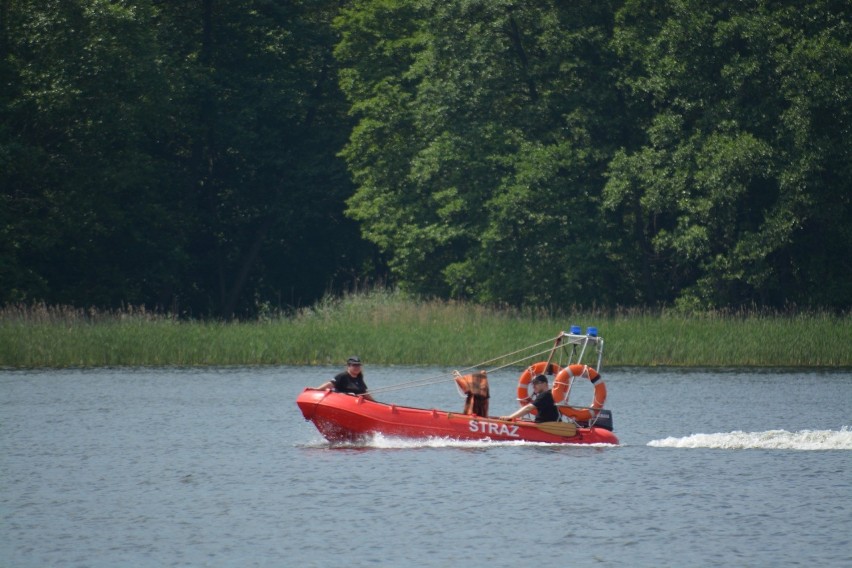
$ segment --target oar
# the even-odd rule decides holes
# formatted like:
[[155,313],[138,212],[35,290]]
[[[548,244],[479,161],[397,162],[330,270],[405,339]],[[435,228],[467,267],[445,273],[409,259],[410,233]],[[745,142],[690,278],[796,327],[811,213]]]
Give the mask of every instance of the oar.
[[576,424],[567,422],[545,422],[539,423],[523,421],[518,422],[514,421],[503,421],[498,419],[494,421],[510,424],[529,426],[533,426],[542,431],[552,434],[567,437],[574,437],[577,433],[577,428]]
[[533,425],[542,431],[552,434],[567,437],[574,437],[577,433],[577,428],[576,424],[564,422],[543,422],[541,423],[533,423]]

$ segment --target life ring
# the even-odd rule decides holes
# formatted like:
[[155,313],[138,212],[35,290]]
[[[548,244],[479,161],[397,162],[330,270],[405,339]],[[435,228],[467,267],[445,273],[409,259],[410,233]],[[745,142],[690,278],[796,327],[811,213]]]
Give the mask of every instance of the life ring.
[[[520,375],[517,390],[517,398],[521,406],[528,404],[531,400],[529,389],[532,379],[536,376],[543,374],[552,374],[559,373],[563,370],[559,365],[544,361],[533,364],[529,367]],[[536,414],[535,409],[531,413]]]
[[[606,401],[607,392],[605,384],[600,375],[594,368],[580,364],[573,364],[566,367],[559,372],[554,380],[552,391],[553,398],[561,414],[580,422],[588,422],[594,419]],[[587,377],[594,386],[594,397],[590,408],[579,409],[560,405],[565,402],[568,394],[568,389],[571,377]]]

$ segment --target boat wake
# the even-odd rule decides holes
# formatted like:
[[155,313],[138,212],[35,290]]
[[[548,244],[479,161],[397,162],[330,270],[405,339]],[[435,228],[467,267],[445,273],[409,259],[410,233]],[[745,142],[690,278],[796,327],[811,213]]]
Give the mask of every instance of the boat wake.
[[493,441],[488,439],[476,440],[460,440],[448,438],[440,438],[434,437],[409,439],[378,434],[363,443],[371,448],[384,449],[438,448],[449,448],[453,447],[473,449],[480,448],[489,448],[497,446],[525,446],[529,445],[540,446],[546,446],[550,444],[540,442],[518,441]]
[[703,434],[695,434],[690,436],[679,438],[672,437],[648,442],[648,446],[655,447],[684,448],[739,449],[821,450],[852,450],[852,432],[847,425],[838,430],[805,430],[794,432],[783,430],[772,430],[761,432],[751,432],[735,431],[727,433]]
[[[506,441],[499,441],[487,439],[475,440],[461,440],[449,438],[438,438],[434,437],[422,438],[405,438],[376,434],[370,438],[359,442],[348,442],[330,443],[323,440],[309,446],[314,447],[321,447],[339,449],[408,449],[441,448],[484,449],[499,447],[523,447],[527,446],[553,448],[553,443],[518,440]],[[609,444],[560,444],[560,446],[583,447],[613,447]]]

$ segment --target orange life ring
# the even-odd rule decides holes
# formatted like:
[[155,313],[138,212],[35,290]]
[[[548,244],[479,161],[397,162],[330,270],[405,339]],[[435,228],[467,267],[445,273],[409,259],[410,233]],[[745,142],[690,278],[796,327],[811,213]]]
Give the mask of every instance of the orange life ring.
[[[550,374],[559,373],[563,370],[558,364],[543,361],[534,364],[529,367],[520,375],[517,390],[517,398],[521,406],[528,404],[531,400],[529,389],[532,379],[536,376],[543,374]],[[531,413],[536,414],[535,409]]]
[[[596,417],[597,411],[603,407],[606,400],[607,392],[605,384],[600,375],[594,368],[580,364],[573,364],[566,367],[559,372],[554,380],[552,391],[553,398],[561,414],[570,417],[576,421],[587,422]],[[566,401],[571,377],[587,377],[594,386],[594,397],[590,408],[579,409],[560,405]]]

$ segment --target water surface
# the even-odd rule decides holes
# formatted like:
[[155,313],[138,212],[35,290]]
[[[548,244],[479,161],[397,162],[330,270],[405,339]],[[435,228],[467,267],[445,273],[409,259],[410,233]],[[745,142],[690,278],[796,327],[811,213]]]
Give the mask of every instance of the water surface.
[[[0,372],[0,565],[13,567],[72,566],[508,566],[543,561],[574,566],[852,566],[852,487],[850,483],[852,372],[829,372],[712,370],[706,371],[614,369],[605,372],[620,447],[593,447],[380,438],[359,446],[330,446],[301,416],[293,400],[305,385],[319,385],[339,370],[325,367]],[[450,381],[388,394],[382,400],[428,408],[461,409],[463,402]],[[371,389],[420,378],[448,376],[450,369],[365,367]],[[513,411],[517,375],[509,370],[492,375],[491,414]],[[592,395],[577,386],[578,403]]]

